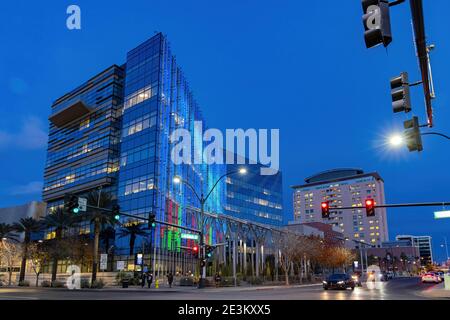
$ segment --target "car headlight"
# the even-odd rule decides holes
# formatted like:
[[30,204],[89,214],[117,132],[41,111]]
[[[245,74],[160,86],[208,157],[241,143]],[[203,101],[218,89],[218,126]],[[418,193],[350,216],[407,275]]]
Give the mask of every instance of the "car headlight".
[[358,280],[358,277],[356,276],[352,276],[353,281],[354,280]]
[[346,282],[342,281],[338,281],[340,282],[337,282],[337,284],[344,284]]
[[323,281],[323,284],[327,284],[327,281]]

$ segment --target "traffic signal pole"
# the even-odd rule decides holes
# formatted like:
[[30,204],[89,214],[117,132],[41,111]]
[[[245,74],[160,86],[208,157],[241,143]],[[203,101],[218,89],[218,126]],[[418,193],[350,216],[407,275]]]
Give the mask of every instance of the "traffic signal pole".
[[[450,206],[450,202],[429,202],[427,203],[415,203],[393,204],[383,204],[379,205],[375,204],[373,208],[396,208],[417,207],[431,207],[446,206]],[[351,210],[367,208],[364,206],[359,206],[357,207],[330,207],[329,209],[334,211],[337,210]]]
[[[189,231],[200,234],[200,231],[196,229],[191,228],[179,225],[161,221],[157,220],[155,220],[155,224],[156,223],[163,225],[174,227]],[[147,221],[151,220],[149,218],[133,215],[124,213],[120,213],[120,217],[121,216],[129,217],[141,220]],[[104,208],[88,205],[87,207],[92,209],[101,210],[107,212],[112,212],[112,210],[110,209]]]

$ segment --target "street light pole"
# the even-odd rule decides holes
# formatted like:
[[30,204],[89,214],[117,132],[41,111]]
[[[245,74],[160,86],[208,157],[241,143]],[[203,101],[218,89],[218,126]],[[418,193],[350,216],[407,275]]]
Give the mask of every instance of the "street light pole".
[[173,179],[174,183],[183,183],[187,185],[193,192],[196,197],[199,201],[201,206],[200,220],[199,224],[200,244],[200,251],[199,249],[200,257],[200,263],[202,264],[200,272],[199,286],[198,287],[199,289],[205,287],[206,273],[206,261],[204,261],[206,256],[206,247],[204,243],[204,219],[205,215],[204,210],[204,206],[209,197],[222,179],[228,176],[238,173],[242,174],[246,174],[247,170],[244,168],[239,169],[239,170],[226,173],[220,177],[209,191],[205,197],[203,193],[199,196],[195,189],[191,184],[180,177],[176,175]]
[[444,241],[446,252],[446,261],[447,259],[446,263],[450,258],[448,249],[447,238],[448,237],[444,237]]

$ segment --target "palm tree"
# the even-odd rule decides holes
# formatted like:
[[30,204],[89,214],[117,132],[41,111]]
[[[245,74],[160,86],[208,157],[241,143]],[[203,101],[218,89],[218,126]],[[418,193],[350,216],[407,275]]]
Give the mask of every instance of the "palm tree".
[[[114,219],[114,215],[110,212],[98,209],[91,209],[87,214],[90,221],[94,226],[94,240],[93,257],[92,274],[91,283],[94,283],[96,280],[98,264],[99,242],[101,229],[113,225],[118,222]],[[104,192],[100,189],[97,191],[93,191],[88,194],[88,205],[100,208],[110,208],[113,202],[112,195],[109,193]]]
[[[61,208],[57,208],[55,212],[48,215],[44,217],[43,221],[43,226],[50,228],[55,228],[55,241],[60,242],[62,238],[63,232],[64,231],[73,226],[76,222],[75,218],[70,214],[66,212]],[[53,257],[52,268],[52,280],[51,278],[52,284],[56,280],[58,260],[58,255],[54,253]]]
[[33,232],[38,232],[42,227],[42,223],[39,221],[31,217],[26,218],[22,218],[17,222],[13,224],[13,227],[16,232],[24,234],[23,249],[21,267],[20,271],[19,282],[23,281],[25,278],[25,273],[28,251],[28,246],[31,241],[31,236]]
[[105,253],[106,251],[107,253],[110,248],[111,240],[115,238],[115,230],[113,227],[109,226],[105,227],[107,228],[102,228],[101,232],[100,233],[100,239],[103,241]]
[[15,232],[13,225],[8,224],[4,223],[0,223],[0,242],[8,240],[15,242],[17,242],[19,241],[18,236]]
[[143,226],[144,225],[136,222],[128,222],[125,226],[120,229],[119,234],[119,238],[130,237],[129,248],[129,255],[133,257],[134,251],[135,242],[138,236],[144,237],[148,234],[146,230],[147,228]]

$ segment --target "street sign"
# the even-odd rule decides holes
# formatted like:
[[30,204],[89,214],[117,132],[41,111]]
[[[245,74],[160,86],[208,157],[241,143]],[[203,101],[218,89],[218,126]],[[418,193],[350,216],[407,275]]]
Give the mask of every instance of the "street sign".
[[79,197],[78,200],[78,205],[79,211],[86,212],[87,210],[87,200],[88,199],[84,198]]
[[138,265],[142,265],[143,263],[143,255],[142,253],[138,253],[137,255],[136,253],[136,260],[135,258],[136,263],[134,264]]
[[183,239],[198,240],[199,238],[200,237],[196,234],[190,234],[182,233],[181,236],[182,240]]
[[101,254],[100,257],[100,270],[106,270],[107,268],[107,263],[108,255],[106,254]]
[[434,215],[435,219],[443,219],[450,218],[450,211],[436,211],[438,212],[434,212]]
[[116,269],[119,271],[123,271],[125,268],[125,261],[117,261],[117,264]]

